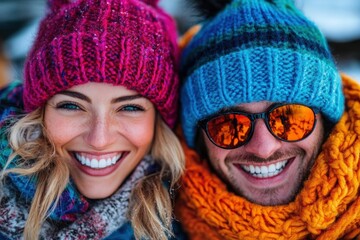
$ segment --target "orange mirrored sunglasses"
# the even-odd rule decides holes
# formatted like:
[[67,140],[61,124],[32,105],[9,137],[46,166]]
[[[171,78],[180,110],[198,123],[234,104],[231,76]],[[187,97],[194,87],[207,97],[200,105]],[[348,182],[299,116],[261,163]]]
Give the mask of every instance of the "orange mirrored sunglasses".
[[237,111],[222,112],[199,121],[199,125],[206,133],[209,139],[218,147],[226,149],[234,149],[246,144],[251,139],[254,129],[254,123],[256,119],[264,119],[266,125],[271,134],[276,138],[288,142],[294,142],[303,140],[311,134],[315,127],[316,123],[316,114],[319,111],[313,108],[300,104],[277,103],[270,106],[267,111],[260,113],[249,113]]

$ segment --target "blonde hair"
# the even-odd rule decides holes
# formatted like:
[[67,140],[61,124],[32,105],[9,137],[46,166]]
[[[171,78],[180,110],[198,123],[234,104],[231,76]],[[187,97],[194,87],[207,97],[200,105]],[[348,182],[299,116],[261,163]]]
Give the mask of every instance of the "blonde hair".
[[[172,203],[171,194],[167,191],[173,192],[173,189],[182,174],[184,169],[185,159],[183,150],[179,140],[175,134],[164,122],[158,114],[155,131],[155,136],[151,152],[151,155],[160,163],[161,171],[148,176],[140,181],[133,190],[130,202],[129,217],[133,226],[136,239],[157,239],[161,240],[165,239],[169,236],[173,236],[171,224],[173,215],[172,212]],[[165,180],[168,180],[169,188],[165,186]]]
[[[69,170],[66,161],[62,161],[56,153],[54,144],[48,139],[43,123],[44,108],[40,108],[28,114],[14,123],[10,129],[9,140],[10,145],[14,151],[9,158],[0,177],[2,183],[6,175],[13,173],[33,177],[37,179],[37,184],[36,189],[24,230],[24,239],[38,239],[42,224],[56,206],[62,193],[68,184],[70,176]],[[135,238],[165,239],[172,234],[171,222],[172,218],[172,203],[167,189],[163,184],[163,179],[168,178],[170,182],[170,190],[174,186],[176,182],[180,177],[184,168],[184,156],[181,145],[175,134],[163,121],[158,114],[153,145],[151,151],[151,155],[160,163],[161,171],[151,175],[139,182],[133,190],[130,200],[129,217],[134,229]],[[9,164],[13,162],[16,158],[16,168],[8,168]]]
[[[56,206],[61,194],[65,188],[69,180],[69,170],[65,162],[55,155],[55,146],[50,142],[46,136],[46,132],[43,126],[43,120],[44,108],[40,108],[28,114],[16,122],[10,129],[9,142],[14,152],[10,155],[1,177],[1,181],[8,173],[14,173],[29,176],[37,179],[37,184],[35,193],[33,198],[24,230],[24,239],[37,239],[42,225],[49,213]],[[17,156],[21,157],[15,163],[17,167],[7,169],[8,166]]]

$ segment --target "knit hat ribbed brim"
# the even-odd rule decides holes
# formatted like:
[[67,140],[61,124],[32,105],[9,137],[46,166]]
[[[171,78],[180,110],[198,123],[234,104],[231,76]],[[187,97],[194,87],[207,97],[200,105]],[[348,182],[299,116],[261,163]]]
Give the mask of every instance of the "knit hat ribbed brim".
[[184,134],[189,146],[194,147],[194,140],[198,121],[227,107],[245,103],[264,101],[301,103],[319,109],[330,122],[337,122],[344,110],[344,99],[340,76],[337,70],[324,36],[315,25],[304,16],[294,5],[290,0],[267,1],[263,0],[234,0],[214,17],[209,19],[203,24],[201,29],[184,50],[181,71],[184,76],[184,84],[181,91],[182,121]]

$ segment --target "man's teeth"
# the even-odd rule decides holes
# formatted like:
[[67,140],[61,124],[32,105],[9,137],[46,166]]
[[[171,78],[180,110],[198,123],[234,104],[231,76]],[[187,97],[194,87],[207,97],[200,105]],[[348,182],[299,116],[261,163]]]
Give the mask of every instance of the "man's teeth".
[[108,167],[115,164],[120,158],[121,158],[122,154],[119,154],[113,157],[109,158],[105,158],[97,159],[93,158],[91,159],[81,155],[82,154],[75,153],[75,156],[78,161],[82,164],[94,169],[100,169]]
[[288,161],[289,160],[285,160],[285,161],[278,162],[274,164],[258,166],[252,165],[241,165],[242,169],[251,175],[258,178],[263,178],[272,177],[277,175],[281,173],[285,167]]

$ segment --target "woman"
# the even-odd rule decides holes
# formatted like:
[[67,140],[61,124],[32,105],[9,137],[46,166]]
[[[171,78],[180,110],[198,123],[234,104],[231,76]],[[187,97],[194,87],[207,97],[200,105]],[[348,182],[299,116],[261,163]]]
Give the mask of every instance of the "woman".
[[[176,30],[173,20],[157,6],[157,1],[123,0],[53,0],[49,2],[50,11],[41,23],[39,32],[25,65],[24,85],[15,82],[1,92],[2,139],[1,144],[2,191],[0,225],[0,233],[8,238],[43,239],[102,239],[114,232],[123,239],[131,238],[134,233],[135,238],[166,239],[172,235],[172,208],[170,192],[181,174],[183,167],[183,155],[180,144],[171,129],[176,121],[178,92]],[[14,115],[18,115],[24,107],[26,114],[14,122]],[[23,95],[23,106],[19,98]]]

